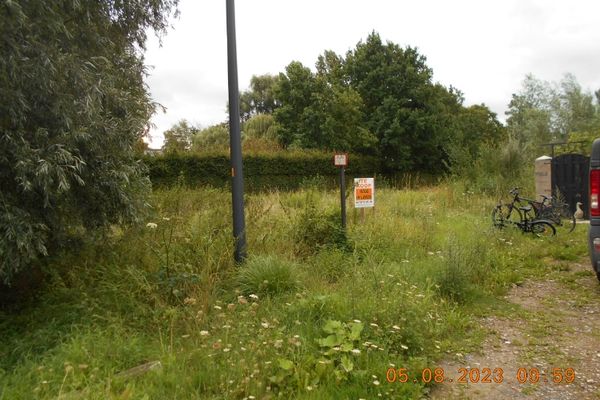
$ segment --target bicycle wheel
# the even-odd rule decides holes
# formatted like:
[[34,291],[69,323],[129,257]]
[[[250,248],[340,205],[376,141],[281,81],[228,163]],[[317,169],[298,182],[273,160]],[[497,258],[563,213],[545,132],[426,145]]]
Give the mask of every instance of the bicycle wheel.
[[535,235],[539,237],[550,237],[555,236],[556,230],[554,226],[550,223],[546,221],[535,221],[531,223],[531,232]]
[[568,228],[568,232],[573,232],[576,226],[576,219],[574,215],[568,220],[566,220],[562,223],[566,223],[566,227]]
[[559,211],[559,215],[561,220],[561,224],[568,232],[572,232],[575,228],[576,224],[576,219],[573,212],[570,210],[568,205],[563,203],[558,209]]
[[575,229],[576,225],[576,219],[573,212],[569,208],[568,204],[564,203],[559,203],[551,208],[551,214],[546,218],[549,219],[560,228],[560,231],[564,231],[571,232]]
[[493,226],[499,228],[503,228],[510,225],[516,225],[522,221],[523,219],[521,212],[518,208],[514,207],[510,204],[498,204],[492,213],[492,218]]
[[504,228],[506,225],[505,215],[503,211],[503,206],[501,205],[497,205],[493,210],[491,215],[492,219],[492,223],[495,228]]

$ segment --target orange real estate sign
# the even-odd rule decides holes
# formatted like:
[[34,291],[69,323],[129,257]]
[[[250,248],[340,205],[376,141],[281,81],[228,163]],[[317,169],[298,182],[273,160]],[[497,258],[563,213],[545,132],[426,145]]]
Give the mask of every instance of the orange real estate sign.
[[355,208],[361,208],[374,207],[375,197],[374,178],[354,178],[354,192]]

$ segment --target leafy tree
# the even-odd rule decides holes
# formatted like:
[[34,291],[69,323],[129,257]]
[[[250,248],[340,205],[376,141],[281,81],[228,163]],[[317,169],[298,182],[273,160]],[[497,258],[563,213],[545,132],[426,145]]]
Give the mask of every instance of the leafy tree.
[[253,116],[261,114],[272,114],[279,105],[277,98],[276,100],[275,90],[279,77],[268,74],[263,75],[253,75],[250,84],[250,90],[243,92],[240,96],[240,116],[244,122]]
[[276,88],[276,96],[281,99],[282,104],[274,113],[276,121],[280,124],[279,137],[280,143],[285,147],[301,143],[302,137],[319,128],[310,117],[310,112],[305,113],[305,110],[310,110],[313,99],[313,93],[316,93],[316,81],[314,76],[310,69],[304,66],[299,62],[293,61],[286,68],[286,73],[279,74],[279,82]]
[[431,82],[432,72],[426,64],[426,58],[410,47],[402,48],[391,42],[384,44],[378,34],[372,32],[364,42],[359,42],[354,50],[348,52],[346,56],[346,69],[349,83],[360,95],[364,103],[363,113],[365,127],[377,137],[379,154],[383,157],[389,168],[397,170],[415,170],[438,171],[440,162],[446,158],[444,147],[455,132],[448,120],[452,118],[448,111],[460,108],[460,102],[455,93],[450,92],[440,85],[435,85]]
[[165,153],[174,153],[187,151],[191,148],[192,142],[192,137],[200,131],[199,129],[189,124],[188,120],[182,119],[168,130],[164,132],[164,136],[165,140],[163,148]]
[[590,131],[600,126],[598,103],[594,104],[594,96],[588,92],[584,92],[574,76],[567,73],[559,83],[542,81],[530,74],[525,77],[520,93],[513,94],[509,107],[507,123],[509,130],[513,136],[519,139],[521,143],[526,143],[536,146],[554,141],[565,142],[573,132]]
[[278,131],[280,142],[285,146],[304,148],[318,148],[332,150],[356,150],[366,152],[374,146],[376,139],[362,125],[363,116],[362,112],[363,104],[361,97],[355,90],[329,72],[341,67],[341,59],[331,52],[327,52],[319,59],[317,74],[313,74],[309,69],[297,62],[292,62],[286,69],[286,74],[281,74],[277,94],[282,104],[276,111],[274,115],[280,127]]
[[506,129],[497,119],[497,115],[490,110],[486,105],[482,104],[463,108],[458,115],[458,124],[459,128],[456,140],[463,147],[467,149],[472,155],[477,155],[480,147],[484,145],[496,144],[502,142],[507,138]]
[[143,194],[147,186],[144,171],[133,155],[133,147],[142,134],[154,107],[144,82],[146,71],[143,61],[143,51],[147,34],[151,29],[160,34],[166,31],[169,16],[176,6],[177,0],[81,0],[77,1],[62,0],[58,1],[3,1],[0,5],[0,133],[0,280],[9,283],[12,277],[62,244],[67,233],[75,229],[104,227],[109,224],[136,220],[143,208]]
[[220,124],[214,125],[200,131],[192,137],[192,151],[197,152],[204,152],[214,150],[221,150],[229,148],[229,125],[225,122]]
[[457,176],[473,180],[477,176],[481,175],[481,171],[476,171],[474,166],[478,163],[480,158],[485,157],[489,157],[489,148],[498,149],[506,145],[508,137],[506,129],[498,120],[495,114],[486,105],[482,104],[463,108],[457,112],[455,122],[456,132],[453,139],[447,147],[450,171]]
[[244,123],[242,129],[244,138],[259,138],[263,139],[276,140],[277,136],[277,125],[274,118],[271,114],[257,114]]
[[138,156],[142,156],[149,149],[149,145],[142,139],[144,138],[138,138],[133,147],[134,153]]
[[279,126],[278,135],[281,144],[286,147],[315,148],[342,150],[379,155],[391,170],[413,170],[439,172],[441,165],[450,161],[451,147],[463,149],[467,143],[469,157],[475,157],[482,142],[494,142],[505,134],[495,115],[484,106],[464,107],[462,94],[453,87],[448,88],[432,82],[432,71],[426,64],[426,58],[410,47],[402,48],[390,42],[384,44],[378,34],[373,33],[343,57],[327,50],[317,60],[315,73],[298,62],[291,62],[280,76],[275,95],[282,104],[273,114]]

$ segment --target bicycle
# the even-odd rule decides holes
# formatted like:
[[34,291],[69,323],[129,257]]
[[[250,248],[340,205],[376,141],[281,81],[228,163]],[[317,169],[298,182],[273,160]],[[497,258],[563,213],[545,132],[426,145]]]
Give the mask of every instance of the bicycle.
[[518,202],[526,202],[533,207],[535,219],[542,220],[550,220],[555,226],[564,227],[571,233],[576,227],[576,219],[574,213],[571,212],[568,204],[558,199],[556,199],[550,196],[540,195],[542,198],[542,202],[519,196],[519,188],[514,188],[509,192],[515,196]]
[[573,232],[577,223],[575,215],[570,209],[568,204],[549,196],[539,195],[543,198],[541,202],[525,199],[527,201],[534,207],[534,211],[537,219],[547,219],[551,221],[555,224],[562,227],[564,226],[569,232]]
[[523,233],[532,233],[539,237],[548,237],[556,235],[556,229],[550,220],[535,218],[530,218],[529,214],[534,208],[532,205],[518,206],[523,199],[519,195],[518,188],[514,188],[509,193],[514,196],[512,202],[506,204],[498,203],[492,212],[492,221],[495,228],[503,228],[510,225],[518,227]]

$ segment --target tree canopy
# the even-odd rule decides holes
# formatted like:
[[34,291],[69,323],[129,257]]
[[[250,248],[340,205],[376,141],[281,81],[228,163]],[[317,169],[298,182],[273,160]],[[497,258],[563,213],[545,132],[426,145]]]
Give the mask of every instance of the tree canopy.
[[[464,109],[460,92],[432,81],[433,72],[426,64],[426,58],[413,47],[402,48],[392,42],[384,43],[377,33],[372,33],[344,57],[327,50],[317,60],[315,73],[298,62],[291,62],[280,75],[275,94],[281,104],[274,114],[279,125],[278,134],[281,145],[294,147],[352,151],[381,156],[391,170],[439,171],[442,162],[447,161],[450,145],[458,140],[469,140],[471,145],[477,146],[484,140],[494,140],[502,135],[502,128],[495,115],[483,105],[471,110]],[[486,133],[476,130],[485,127]]]
[[244,122],[253,116],[261,114],[272,114],[279,105],[278,101],[275,94],[275,88],[278,82],[279,77],[268,74],[262,75],[253,75],[250,82],[250,89],[241,93],[240,98],[240,116]]
[[191,124],[186,120],[184,118],[163,133],[165,141],[163,147],[164,153],[175,153],[190,150],[192,143],[192,137],[201,130]]
[[144,81],[146,73],[142,53],[149,30],[163,34],[168,26],[168,18],[175,10],[177,0],[62,0],[58,1],[5,1],[0,4],[0,132],[0,280],[10,282],[12,276],[63,243],[64,234],[80,228],[97,228],[108,224],[136,220],[144,204],[142,194],[148,184],[142,168],[134,158],[133,147],[143,133],[154,108]]
[[512,135],[522,143],[538,146],[545,143],[567,141],[573,133],[592,132],[600,133],[600,114],[599,97],[600,91],[594,94],[583,91],[574,75],[566,74],[560,82],[553,82],[543,81],[530,74],[526,76],[518,93],[513,94],[509,106],[507,125]]

